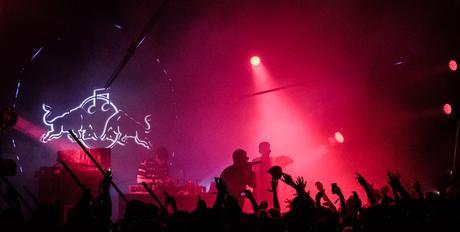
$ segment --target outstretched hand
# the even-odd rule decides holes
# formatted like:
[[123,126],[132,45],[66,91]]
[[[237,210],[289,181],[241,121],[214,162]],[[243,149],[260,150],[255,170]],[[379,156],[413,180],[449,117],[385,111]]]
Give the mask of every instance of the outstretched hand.
[[362,177],[357,171],[356,173],[356,179],[361,186],[367,186],[368,184],[368,182],[363,178],[365,177]]
[[296,185],[291,176],[287,174],[283,173],[282,176],[283,178],[281,180],[286,183],[286,184],[291,186],[295,188],[295,184]]
[[254,199],[254,197],[251,191],[247,189],[243,191],[245,195],[248,199]]
[[290,175],[283,173],[282,176],[284,178],[280,179],[288,185],[294,188],[297,192],[297,194],[301,194],[305,193],[306,182],[303,177],[298,177],[294,183],[294,181]]
[[323,184],[321,182],[317,181],[315,184],[315,185],[319,192],[324,191],[325,191],[324,188]]
[[307,184],[303,177],[298,177],[295,184],[297,192],[300,193],[304,193],[305,191],[306,184]]
[[362,202],[357,192],[356,191],[352,191],[352,194],[353,198],[352,198],[354,201],[356,205],[356,206],[360,208],[362,206]]
[[335,194],[339,196],[339,197],[343,196],[343,194],[340,188],[337,184],[333,183],[332,186],[331,190],[333,194]]
[[206,210],[207,206],[206,202],[202,199],[200,195],[199,194],[197,198],[196,209],[194,210],[198,211],[202,211]]
[[399,174],[391,173],[393,172],[388,172],[388,182],[393,189],[397,188],[401,186],[400,181],[400,176]]

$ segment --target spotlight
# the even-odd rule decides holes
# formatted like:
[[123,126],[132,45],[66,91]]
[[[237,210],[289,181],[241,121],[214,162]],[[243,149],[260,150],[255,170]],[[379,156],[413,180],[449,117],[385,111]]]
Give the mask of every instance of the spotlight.
[[447,103],[446,102],[443,106],[443,113],[448,116],[451,115],[453,110],[451,104]]
[[260,63],[261,62],[259,57],[258,56],[254,56],[252,57],[251,57],[250,61],[253,66],[258,66]]
[[334,136],[336,141],[339,143],[343,143],[344,141],[344,135],[343,137],[342,133],[338,132],[335,132]]
[[456,61],[452,59],[452,60],[449,61],[449,69],[452,71],[456,71],[458,67],[457,63]]

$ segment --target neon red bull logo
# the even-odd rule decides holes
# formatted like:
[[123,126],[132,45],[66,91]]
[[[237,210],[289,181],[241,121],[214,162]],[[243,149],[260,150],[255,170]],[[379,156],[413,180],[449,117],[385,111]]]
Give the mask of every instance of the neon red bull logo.
[[143,122],[139,122],[125,112],[117,108],[110,99],[109,93],[104,89],[97,89],[93,91],[93,95],[83,100],[77,107],[73,108],[68,111],[61,114],[55,114],[50,106],[43,104],[42,107],[44,111],[43,122],[49,129],[46,133],[41,136],[40,141],[46,143],[64,137],[74,142],[68,131],[71,130],[75,132],[77,136],[84,145],[89,148],[104,147],[111,148],[118,144],[124,146],[131,142],[135,143],[149,149],[152,147],[148,136],[151,130],[150,121],[151,115],[145,115]]

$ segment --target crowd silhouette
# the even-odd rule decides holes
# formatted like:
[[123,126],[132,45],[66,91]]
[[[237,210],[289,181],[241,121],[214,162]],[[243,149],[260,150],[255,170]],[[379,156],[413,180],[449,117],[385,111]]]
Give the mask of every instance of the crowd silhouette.
[[[107,174],[100,184],[99,196],[93,197],[90,191],[86,191],[68,215],[65,224],[60,224],[60,204],[38,205],[33,211],[31,217],[26,218],[17,196],[8,185],[1,194],[8,207],[1,210],[0,217],[0,231],[114,231],[118,232],[145,231],[275,231],[412,231],[459,231],[460,213],[459,181],[455,174],[451,175],[449,186],[439,192],[423,192],[419,182],[415,180],[412,191],[401,184],[399,174],[388,172],[387,177],[387,185],[378,190],[362,176],[356,172],[356,179],[366,196],[359,196],[355,190],[348,197],[343,193],[339,185],[335,183],[331,184],[330,192],[327,192],[321,182],[316,182],[317,190],[306,190],[306,183],[303,177],[294,178],[286,173],[282,173],[280,168],[274,167],[269,170],[272,177],[270,190],[273,204],[269,205],[266,201],[258,202],[250,190],[245,190],[244,194],[252,208],[252,213],[244,213],[237,199],[228,192],[227,185],[221,178],[215,177],[217,192],[213,205],[208,205],[198,196],[195,209],[191,212],[183,211],[177,207],[174,197],[164,191],[163,204],[156,205],[136,200],[128,201],[124,214],[118,221],[111,221],[112,214],[111,196],[109,192],[111,176]],[[285,213],[281,213],[280,205],[278,197],[278,191],[280,187],[293,188],[295,193],[289,201],[288,209]],[[337,207],[326,194],[338,199]],[[412,195],[408,192],[417,193]]]

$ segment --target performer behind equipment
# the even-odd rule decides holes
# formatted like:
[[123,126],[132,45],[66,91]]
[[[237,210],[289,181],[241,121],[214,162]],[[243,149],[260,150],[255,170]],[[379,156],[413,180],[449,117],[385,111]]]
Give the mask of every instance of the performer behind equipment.
[[139,165],[137,177],[137,183],[141,183],[144,182],[150,185],[154,189],[163,189],[170,184],[171,180],[169,173],[169,153],[165,147],[160,147],[156,149],[153,157],[149,159],[145,160]]
[[224,169],[220,177],[226,183],[229,194],[234,197],[239,201],[240,207],[243,207],[245,198],[242,194],[247,186],[254,188],[256,187],[256,175],[252,168],[253,163],[248,161],[249,159],[245,150],[241,149],[238,149],[234,151],[232,156],[234,164]]

